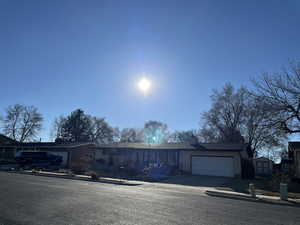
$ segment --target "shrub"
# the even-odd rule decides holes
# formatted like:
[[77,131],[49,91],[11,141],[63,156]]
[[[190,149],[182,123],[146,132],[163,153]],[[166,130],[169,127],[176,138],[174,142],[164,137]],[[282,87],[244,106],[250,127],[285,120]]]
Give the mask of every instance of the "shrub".
[[32,169],[31,172],[33,173],[37,173],[40,172],[36,169]]
[[98,180],[99,179],[99,175],[95,172],[91,172],[90,175],[91,179],[94,180]]
[[61,169],[61,167],[58,171],[58,173],[68,173],[70,171],[66,169]]
[[127,166],[122,167],[118,168],[118,175],[122,174],[126,176],[133,177],[137,176],[138,175],[138,171],[134,168]]
[[278,171],[280,172],[273,173],[271,179],[271,187],[273,191],[278,191],[280,186],[280,183],[288,183],[286,184],[290,183],[291,179],[291,175],[287,172],[282,172]]
[[76,175],[70,170],[68,170],[67,173],[69,176],[74,177]]
[[73,164],[72,167],[72,171],[76,174],[83,174],[86,170],[86,166],[82,164]]
[[253,179],[255,176],[255,171],[253,163],[251,160],[242,159],[241,163],[242,171],[242,178],[245,179]]
[[86,155],[81,155],[78,160],[75,161],[71,164],[71,168],[74,173],[80,174],[84,174],[84,172],[86,172],[90,167],[90,163],[91,161],[90,156]]

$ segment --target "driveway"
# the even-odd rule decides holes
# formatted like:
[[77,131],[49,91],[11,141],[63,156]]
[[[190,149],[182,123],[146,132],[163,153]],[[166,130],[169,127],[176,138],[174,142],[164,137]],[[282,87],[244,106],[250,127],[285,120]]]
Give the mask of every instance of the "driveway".
[[180,176],[175,176],[170,178],[166,180],[161,182],[162,183],[173,184],[189,186],[198,187],[220,187],[224,186],[232,181],[234,179],[230,178],[223,177],[207,176],[184,175]]

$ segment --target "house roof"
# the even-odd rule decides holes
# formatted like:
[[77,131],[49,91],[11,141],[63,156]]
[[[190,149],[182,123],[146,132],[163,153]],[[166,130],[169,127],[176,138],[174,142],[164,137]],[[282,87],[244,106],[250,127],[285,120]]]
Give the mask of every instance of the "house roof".
[[16,143],[2,144],[2,146],[0,142],[0,147],[11,147],[22,148],[29,149],[27,148],[40,149],[69,149],[78,147],[83,146],[89,145],[93,145],[95,144],[90,142],[78,143],[65,143],[47,142],[24,142],[22,143],[18,142]]
[[9,144],[13,144],[18,143],[18,142],[2,134],[0,134],[0,145]]
[[266,157],[259,157],[257,158],[252,159],[256,161],[258,160],[259,162],[259,160],[266,161],[274,161]]
[[[201,143],[197,145],[184,144],[180,143],[172,143],[156,144],[134,143],[123,143],[101,144],[96,146],[95,143],[90,142],[78,143],[69,143],[47,142],[17,142],[5,136],[0,134],[0,147],[5,147],[22,148],[29,149],[27,148],[40,149],[46,149],[50,150],[63,149],[70,149],[82,146],[90,145],[94,145],[98,148],[103,149],[133,149],[148,150],[146,149],[153,150],[192,150],[213,151],[240,151],[245,150],[248,144],[230,143]],[[11,141],[1,142],[1,138],[7,140]]]
[[150,144],[152,145],[141,143],[115,143],[111,144],[106,144],[98,145],[98,148],[103,149],[135,149],[148,150],[146,149],[153,150],[200,150],[198,149],[205,151],[205,150],[214,151],[241,151],[245,149],[248,145],[249,144],[245,144],[217,143],[201,143],[198,145],[193,145],[177,143],[155,144]]
[[293,151],[296,150],[300,150],[300,142],[294,141],[296,142],[288,142],[288,149]]

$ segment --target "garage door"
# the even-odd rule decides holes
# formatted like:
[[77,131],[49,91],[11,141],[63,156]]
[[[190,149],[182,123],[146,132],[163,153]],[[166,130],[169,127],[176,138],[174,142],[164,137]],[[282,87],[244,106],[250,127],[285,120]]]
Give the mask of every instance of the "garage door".
[[228,177],[234,177],[233,158],[231,157],[215,157],[197,156],[193,156],[192,159],[192,174],[197,175],[221,176]]

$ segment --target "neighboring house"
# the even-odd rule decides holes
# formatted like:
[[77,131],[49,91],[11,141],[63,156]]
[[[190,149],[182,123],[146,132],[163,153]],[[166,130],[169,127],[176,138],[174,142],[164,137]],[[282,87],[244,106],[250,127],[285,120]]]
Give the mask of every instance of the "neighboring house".
[[1,146],[5,146],[10,145],[17,144],[18,142],[2,134],[0,134],[0,160],[3,159],[13,158],[14,156],[14,151],[11,151],[11,149],[1,148]]
[[184,144],[171,144],[151,145],[136,143],[113,143],[115,144],[102,145],[97,147],[95,155],[96,160],[109,165],[118,166],[125,166],[137,169],[142,169],[146,166],[164,164],[178,169],[182,171],[196,175],[205,175],[231,177],[240,177],[242,172],[241,169],[241,159],[249,159],[248,152],[249,148],[247,144],[202,144],[195,146]]
[[18,143],[18,142],[2,134],[0,134],[0,145],[5,144],[11,144]]
[[253,163],[255,170],[255,174],[259,176],[268,176],[272,175],[273,167],[274,162],[271,160],[265,157],[261,157],[253,159]]
[[6,141],[5,136],[1,135],[0,150],[0,159],[12,159],[15,157],[15,153],[21,151],[32,151],[51,152],[51,154],[58,155],[62,156],[63,161],[62,166],[67,168],[71,168],[75,167],[79,164],[87,163],[88,159],[94,159],[95,149],[95,144],[91,143],[67,143],[45,142],[25,142],[23,143]]
[[288,153],[289,159],[290,159],[293,166],[294,172],[295,177],[300,178],[300,142],[289,142],[288,145]]

